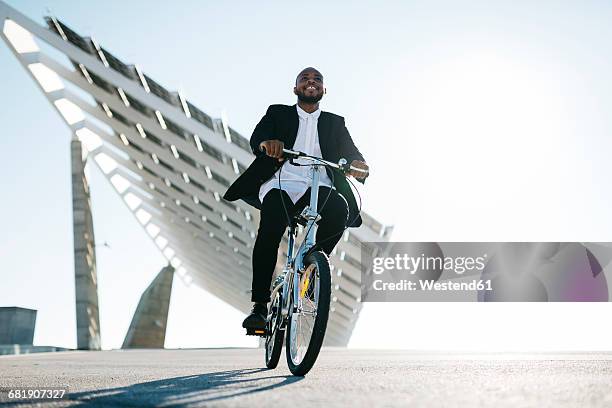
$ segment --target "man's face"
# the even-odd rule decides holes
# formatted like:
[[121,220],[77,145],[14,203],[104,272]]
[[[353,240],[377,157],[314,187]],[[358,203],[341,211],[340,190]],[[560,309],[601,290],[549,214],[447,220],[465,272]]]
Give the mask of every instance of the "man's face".
[[316,103],[320,101],[325,93],[325,89],[323,83],[323,76],[317,71],[313,69],[306,69],[300,73],[296,79],[296,85],[294,88],[294,92],[300,101],[308,103]]

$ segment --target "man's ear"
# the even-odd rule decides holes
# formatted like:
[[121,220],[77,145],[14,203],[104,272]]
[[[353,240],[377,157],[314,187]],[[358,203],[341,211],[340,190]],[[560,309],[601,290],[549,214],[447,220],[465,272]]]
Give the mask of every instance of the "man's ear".
[[293,89],[293,93],[296,95],[298,95],[297,90],[297,89],[295,86]]

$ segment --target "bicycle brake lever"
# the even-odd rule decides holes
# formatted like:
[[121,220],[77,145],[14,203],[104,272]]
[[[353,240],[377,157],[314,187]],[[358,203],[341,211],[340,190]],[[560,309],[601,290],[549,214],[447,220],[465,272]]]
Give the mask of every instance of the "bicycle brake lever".
[[341,158],[340,160],[339,158],[338,164],[342,172],[346,174],[347,173],[350,171],[350,166],[345,158]]

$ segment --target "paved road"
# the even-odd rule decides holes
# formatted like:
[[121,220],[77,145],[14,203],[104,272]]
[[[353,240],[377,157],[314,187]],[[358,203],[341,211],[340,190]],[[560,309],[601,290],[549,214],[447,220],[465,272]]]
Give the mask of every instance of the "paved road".
[[283,360],[276,370],[262,369],[262,349],[206,349],[202,350],[177,350],[81,352],[50,353],[0,357],[0,387],[21,386],[34,387],[69,386],[69,399],[44,406],[168,406],[274,407],[292,403],[307,407],[374,406],[491,407],[612,407],[612,353],[584,354],[439,354],[398,351],[324,349],[313,371],[304,378],[292,377]]

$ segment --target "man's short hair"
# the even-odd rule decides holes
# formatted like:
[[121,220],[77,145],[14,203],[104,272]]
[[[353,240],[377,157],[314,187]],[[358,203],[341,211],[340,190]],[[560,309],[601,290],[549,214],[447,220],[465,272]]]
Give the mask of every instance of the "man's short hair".
[[295,83],[297,84],[299,78],[304,72],[313,71],[317,73],[323,78],[323,76],[320,71],[313,67],[307,67],[303,69],[302,69],[296,77],[296,79]]

